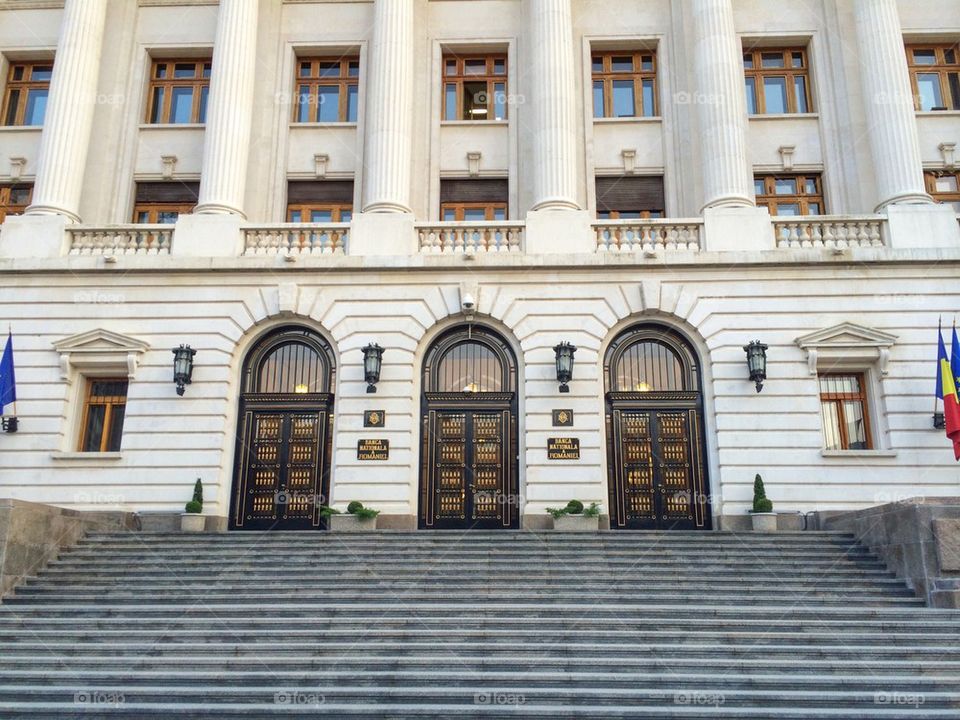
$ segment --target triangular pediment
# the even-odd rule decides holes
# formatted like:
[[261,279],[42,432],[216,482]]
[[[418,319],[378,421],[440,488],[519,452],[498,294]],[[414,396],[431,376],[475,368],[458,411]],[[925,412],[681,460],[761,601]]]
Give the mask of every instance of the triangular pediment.
[[846,348],[865,347],[888,348],[895,343],[897,336],[887,333],[852,323],[842,323],[835,326],[814,332],[797,338],[795,342],[800,348]]
[[95,329],[59,340],[53,343],[55,349],[60,353],[141,353],[149,349],[149,345],[141,339],[104,329]]

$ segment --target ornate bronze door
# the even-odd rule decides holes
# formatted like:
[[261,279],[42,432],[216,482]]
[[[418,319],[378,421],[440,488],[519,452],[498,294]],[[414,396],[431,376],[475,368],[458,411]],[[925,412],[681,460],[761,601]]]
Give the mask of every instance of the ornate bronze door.
[[334,364],[331,349],[318,335],[301,328],[283,328],[270,334],[252,351],[245,364],[237,436],[236,466],[230,524],[231,529],[254,530],[298,530],[321,529],[326,524],[319,514],[328,494],[333,410],[332,380]]
[[695,355],[685,340],[673,331],[657,326],[645,326],[628,331],[615,340],[607,354],[605,373],[608,390],[606,419],[611,527],[630,529],[705,529],[710,527],[709,492],[703,448],[702,398]]
[[494,332],[481,326],[470,325],[453,329],[438,338],[427,353],[424,369],[419,527],[424,528],[519,528],[519,500],[516,374],[515,359],[507,343]]
[[[421,503],[423,508],[421,526],[428,528],[484,528],[515,527],[518,521],[513,456],[515,452],[515,420],[508,408],[430,409],[424,420],[424,473],[427,481],[423,484]],[[464,398],[456,398],[456,404],[463,406]],[[442,399],[434,398],[441,405]]]

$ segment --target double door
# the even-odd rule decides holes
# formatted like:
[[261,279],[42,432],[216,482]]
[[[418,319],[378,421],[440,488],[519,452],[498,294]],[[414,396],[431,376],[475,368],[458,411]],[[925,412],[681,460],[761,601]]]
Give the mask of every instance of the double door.
[[516,528],[519,523],[516,434],[514,413],[507,407],[476,405],[469,407],[447,408],[427,407],[423,420],[424,441],[420,496],[420,528],[479,529]]
[[709,502],[702,448],[702,419],[697,408],[653,408],[614,406],[608,410],[608,455],[610,459],[610,483],[611,524],[613,528],[633,529],[704,529],[709,527]]

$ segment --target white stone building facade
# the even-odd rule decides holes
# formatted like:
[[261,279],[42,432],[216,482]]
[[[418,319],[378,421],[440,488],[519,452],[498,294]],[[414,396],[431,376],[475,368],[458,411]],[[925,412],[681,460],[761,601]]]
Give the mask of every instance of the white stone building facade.
[[[960,226],[954,201],[960,121],[959,5],[932,0],[634,0],[65,0],[7,0],[0,4],[0,78],[6,123],[0,127],[0,198],[10,205],[0,227],[0,319],[11,325],[16,353],[19,432],[0,436],[0,496],[79,508],[179,512],[198,476],[205,483],[205,513],[243,525],[240,477],[255,472],[243,417],[258,402],[280,415],[324,408],[313,459],[321,502],[363,501],[396,527],[433,526],[426,507],[443,494],[443,434],[429,412],[464,413],[458,492],[467,496],[482,470],[481,418],[500,417],[497,466],[513,526],[543,524],[546,508],[577,497],[627,521],[631,482],[642,482],[656,522],[621,526],[670,527],[667,495],[682,489],[699,527],[734,527],[746,517],[757,472],[780,513],[857,509],[903,497],[958,495],[960,475],[942,431],[932,427],[936,325],[960,309]],[[281,397],[245,398],[245,369],[280,328],[300,328],[329,361],[322,387],[309,387],[306,408]],[[491,340],[505,371],[495,388],[447,386],[424,370],[452,332],[469,344],[474,332]],[[633,333],[676,354],[676,384],[637,378],[618,388],[617,354]],[[665,424],[631,447],[617,429],[623,407],[655,422],[657,410],[684,416],[680,485],[670,486]],[[85,448],[94,379],[127,381],[116,441]],[[762,392],[749,379],[744,346],[756,339],[769,347]],[[196,349],[192,382],[176,394],[171,347]],[[554,347],[565,341],[577,347],[568,394],[559,390]],[[367,393],[362,347],[384,347],[377,393]],[[579,440],[579,458],[551,459],[547,449],[557,437]],[[859,401],[829,394],[833,376],[857,377]],[[358,441],[388,440],[385,459],[360,460]]]

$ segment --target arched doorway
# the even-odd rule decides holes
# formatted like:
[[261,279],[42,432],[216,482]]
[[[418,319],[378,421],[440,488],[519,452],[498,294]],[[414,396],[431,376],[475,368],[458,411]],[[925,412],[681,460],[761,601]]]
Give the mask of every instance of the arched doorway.
[[513,351],[500,335],[486,327],[470,324],[451,329],[437,338],[426,352],[422,378],[422,440],[419,494],[419,528],[482,528],[519,528],[519,499],[517,413],[517,363]]
[[303,327],[287,326],[268,333],[249,352],[243,364],[235,466],[231,507],[230,528],[240,530],[296,530],[319,529],[325,526],[319,512],[328,494],[334,395],[335,358],[331,347],[320,335]]
[[709,486],[704,447],[703,397],[698,356],[689,341],[673,329],[659,324],[644,324],[629,329],[617,336],[606,352],[604,364],[608,469],[611,527],[622,529],[708,529],[710,525]]

